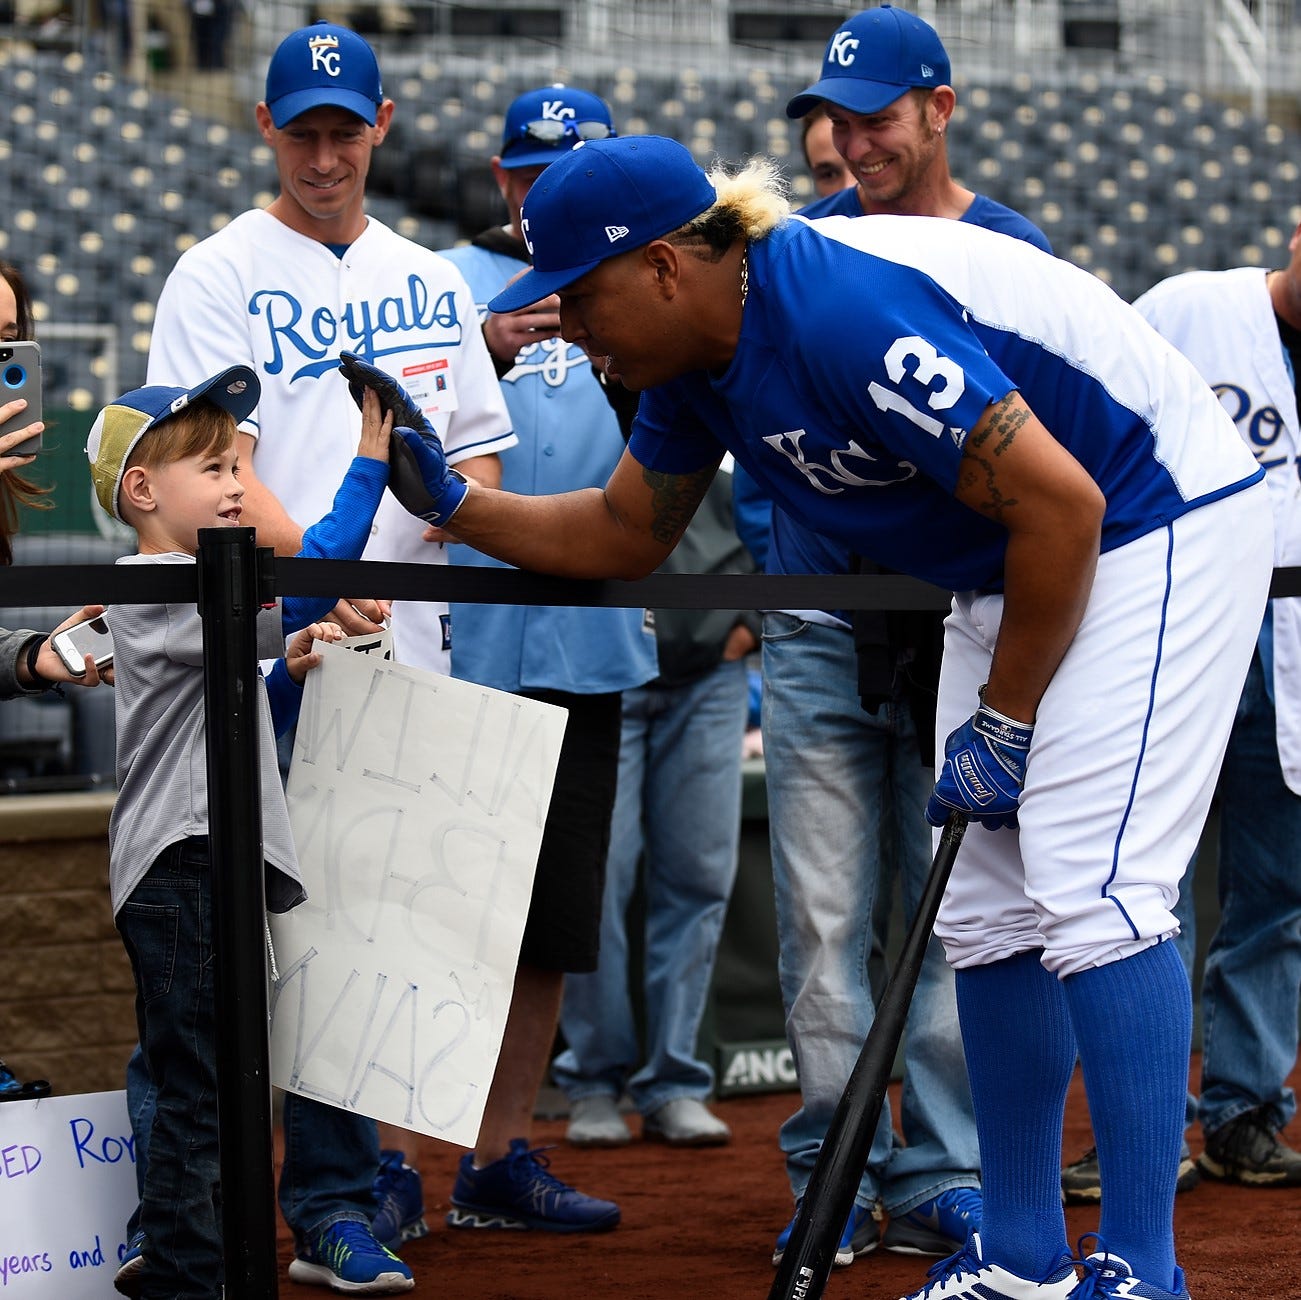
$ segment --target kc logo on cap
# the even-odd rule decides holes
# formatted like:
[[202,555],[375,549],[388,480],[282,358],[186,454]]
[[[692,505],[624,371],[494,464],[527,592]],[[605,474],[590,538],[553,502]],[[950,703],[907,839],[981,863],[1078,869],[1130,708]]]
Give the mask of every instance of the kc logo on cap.
[[313,71],[322,70],[332,77],[337,77],[340,71],[339,62],[339,41],[336,35],[322,35],[310,37],[309,46]]

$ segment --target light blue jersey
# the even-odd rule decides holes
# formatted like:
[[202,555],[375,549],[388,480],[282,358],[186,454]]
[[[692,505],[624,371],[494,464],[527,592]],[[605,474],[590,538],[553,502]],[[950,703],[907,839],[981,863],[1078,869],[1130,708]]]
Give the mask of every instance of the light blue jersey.
[[[581,694],[610,693],[642,685],[658,675],[655,636],[644,610],[452,603],[452,669],[454,676],[505,691],[553,690]],[[604,485],[625,449],[618,423],[583,352],[558,338],[543,340],[520,353],[513,368],[501,378],[501,386],[519,445],[501,454],[502,488],[533,496]],[[509,255],[470,245],[444,253],[464,274],[477,304],[485,304],[524,264]],[[494,567],[509,567],[467,545],[452,548],[452,563]]]
[[873,216],[789,222],[750,246],[749,296],[733,361],[721,375],[694,373],[644,393],[629,447],[639,463],[661,472],[689,473],[717,460],[720,443],[799,521],[881,564],[952,590],[1000,589],[1007,532],[953,497],[966,438],[990,405],[1016,389],[1050,432],[1086,468],[1106,497],[1101,549],[1107,552],[1259,479],[1261,473],[1201,376],[1134,311],[1092,275],[1011,238],[963,223],[926,218]]

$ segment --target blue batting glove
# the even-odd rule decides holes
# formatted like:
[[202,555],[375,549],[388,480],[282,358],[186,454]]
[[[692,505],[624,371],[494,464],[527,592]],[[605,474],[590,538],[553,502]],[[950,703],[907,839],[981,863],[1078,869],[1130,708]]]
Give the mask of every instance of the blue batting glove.
[[384,413],[392,413],[394,427],[405,427],[415,430],[427,438],[437,436],[420,407],[397,381],[385,372],[352,353],[342,352],[340,358],[339,369],[348,381],[349,391],[360,410],[365,388],[371,388],[378,396]]
[[468,492],[468,483],[459,472],[448,466],[441,441],[431,429],[426,436],[409,427],[394,428],[390,441],[389,488],[406,510],[430,524],[442,526],[454,515]]
[[942,826],[952,811],[957,811],[991,829],[1017,828],[1017,809],[1024,782],[1026,763],[1034,726],[1017,722],[982,704],[973,717],[950,734],[945,745],[946,758],[925,811],[926,820],[933,826]]

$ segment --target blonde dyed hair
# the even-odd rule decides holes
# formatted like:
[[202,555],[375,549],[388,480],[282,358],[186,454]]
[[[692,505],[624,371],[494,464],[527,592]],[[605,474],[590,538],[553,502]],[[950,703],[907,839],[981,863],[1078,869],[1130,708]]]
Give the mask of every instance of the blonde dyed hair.
[[789,186],[773,159],[757,155],[736,172],[718,165],[707,174],[717,196],[713,205],[691,221],[665,237],[667,241],[708,261],[717,261],[735,242],[763,239],[790,216]]

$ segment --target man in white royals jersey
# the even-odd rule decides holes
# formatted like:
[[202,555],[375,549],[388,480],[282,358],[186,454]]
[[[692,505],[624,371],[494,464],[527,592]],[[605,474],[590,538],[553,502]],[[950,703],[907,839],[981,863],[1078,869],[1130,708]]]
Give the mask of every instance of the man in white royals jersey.
[[[1193,1019],[1188,977],[1172,938],[1178,885],[1205,818],[1267,596],[1274,555],[1263,475],[1197,371],[1110,290],[1086,272],[999,233],[933,217],[789,218],[774,163],[706,176],[681,144],[652,136],[593,141],[549,167],[523,202],[534,266],[488,304],[501,313],[558,293],[562,335],[642,395],[627,452],[603,490],[531,498],[460,483],[428,447],[424,480],[455,535],[514,564],[565,575],[637,577],[652,571],[675,545],[727,450],[797,519],[885,565],[951,590],[935,734],[948,738],[925,816],[935,826],[955,814],[970,820],[936,926],[954,975],[982,1165],[982,1230],[932,1272],[925,1300],[1066,1300],[1073,1296],[1188,1300],[1172,1232]],[[1068,1243],[1060,1190],[1061,1122],[1078,1050],[1105,1188],[1098,1229],[1075,1248]]]
[[[1208,1177],[1252,1187],[1301,1186],[1301,1155],[1279,1136],[1296,1112],[1296,1100],[1286,1081],[1297,1060],[1298,1045],[1297,1003],[1301,987],[1301,876],[1295,856],[1301,836],[1301,599],[1276,599],[1270,604],[1239,704],[1220,777],[1219,866],[1220,919],[1206,957],[1202,989],[1203,1055],[1197,1114],[1206,1142],[1197,1166]],[[1190,272],[1164,280],[1139,298],[1134,305],[1207,379],[1265,472],[1275,523],[1275,563],[1281,567],[1301,564],[1301,421],[1298,417],[1298,377],[1301,373],[1301,224],[1292,234],[1288,266],[1267,272],[1248,267],[1216,272]],[[1191,925],[1194,910],[1185,903],[1179,915]]]
[[[354,352],[398,378],[446,442],[449,457],[465,474],[492,484],[500,477],[495,454],[516,443],[479,323],[472,294],[456,267],[365,215],[365,187],[372,151],[385,139],[395,107],[383,94],[377,60],[367,43],[347,28],[320,22],[292,33],[277,47],[268,69],[265,100],[256,109],[257,126],[275,154],[280,192],[266,210],[250,210],[182,255],[163,288],[154,325],[148,369],[149,383],[182,384],[239,361],[255,369],[262,383],[261,402],[239,431],[245,520],[280,555],[297,552],[304,522],[321,518],[356,443],[360,416],[337,369],[340,351]],[[374,1120],[287,1094],[280,1206],[296,1237],[290,1279],[370,1295],[411,1289],[411,1270],[371,1235],[380,1144]],[[445,604],[400,601],[393,606],[394,654],[405,663],[446,672],[449,636]],[[444,547],[421,540],[425,526],[386,493],[364,558],[443,564]],[[351,632],[376,631],[383,604],[342,601],[337,616]],[[403,1224],[375,1225],[385,1239],[396,1242]]]

